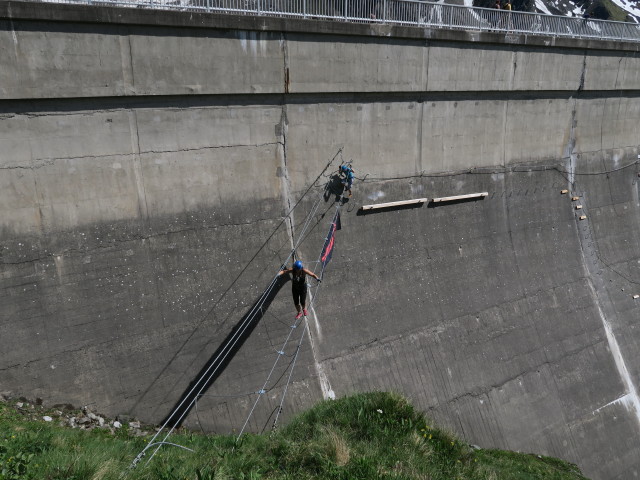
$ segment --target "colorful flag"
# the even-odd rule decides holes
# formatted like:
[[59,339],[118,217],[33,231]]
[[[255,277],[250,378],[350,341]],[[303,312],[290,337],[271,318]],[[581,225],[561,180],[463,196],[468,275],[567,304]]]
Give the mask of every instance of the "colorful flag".
[[321,261],[324,269],[331,259],[335,242],[335,231],[341,229],[340,217],[338,212],[334,218],[334,222],[332,222],[329,232],[324,244],[321,256]]

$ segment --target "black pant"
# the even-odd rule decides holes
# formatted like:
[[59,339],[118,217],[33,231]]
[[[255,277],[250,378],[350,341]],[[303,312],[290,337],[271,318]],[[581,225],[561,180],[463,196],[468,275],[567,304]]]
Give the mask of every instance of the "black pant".
[[307,288],[306,284],[301,285],[303,286],[298,286],[294,283],[292,287],[293,300],[295,305],[306,305]]

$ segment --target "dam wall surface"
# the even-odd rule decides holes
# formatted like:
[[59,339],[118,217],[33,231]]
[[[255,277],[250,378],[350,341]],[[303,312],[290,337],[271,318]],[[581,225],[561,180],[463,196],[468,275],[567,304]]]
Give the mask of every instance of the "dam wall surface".
[[[640,239],[639,171],[640,54],[633,44],[342,23],[0,1],[0,392],[53,404],[85,405],[108,416],[127,415],[158,424],[171,412],[255,309],[266,290],[267,301],[183,422],[188,427],[219,433],[239,432],[253,407],[247,431],[268,431],[286,389],[280,422],[323,398],[370,390],[393,390],[405,395],[420,409],[473,444],[553,455],[577,463],[591,479],[630,479],[640,471],[639,343]],[[353,196],[342,206],[334,253],[307,320],[292,330],[294,311],[287,279],[271,282],[293,248],[309,268],[314,270],[336,204],[335,173],[340,162],[352,159],[357,176]],[[482,200],[360,212],[364,204],[488,192]]]

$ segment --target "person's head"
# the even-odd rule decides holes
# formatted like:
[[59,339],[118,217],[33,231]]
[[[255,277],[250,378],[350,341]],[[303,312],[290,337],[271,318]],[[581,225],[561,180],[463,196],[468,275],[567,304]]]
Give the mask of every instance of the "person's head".
[[342,172],[347,172],[349,170],[347,165],[343,165],[340,167]]
[[302,270],[303,266],[302,262],[298,260],[294,262],[293,267],[294,270],[298,271]]

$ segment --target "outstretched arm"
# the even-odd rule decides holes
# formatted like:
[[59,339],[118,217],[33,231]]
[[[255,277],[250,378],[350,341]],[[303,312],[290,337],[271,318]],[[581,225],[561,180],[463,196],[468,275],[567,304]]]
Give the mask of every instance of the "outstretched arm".
[[314,273],[305,268],[303,270],[305,274],[309,275],[316,279],[317,280],[319,280],[319,277]]
[[285,270],[281,270],[278,274],[279,275],[291,273],[294,270],[290,269],[283,269]]

